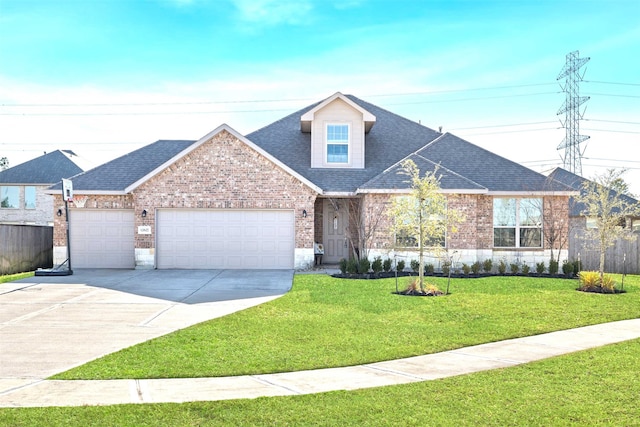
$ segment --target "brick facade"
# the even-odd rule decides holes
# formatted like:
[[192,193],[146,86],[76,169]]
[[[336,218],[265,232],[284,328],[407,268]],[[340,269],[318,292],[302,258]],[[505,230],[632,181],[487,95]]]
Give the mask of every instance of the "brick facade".
[[[140,250],[147,252],[147,265],[152,257],[155,244],[156,226],[155,210],[161,208],[206,209],[266,209],[293,210],[295,220],[295,248],[306,250],[310,262],[313,262],[314,217],[316,192],[227,131],[222,131],[134,190],[132,194],[117,196],[89,196],[84,209],[135,209],[135,236],[136,264],[141,265],[137,255]],[[66,220],[64,216],[55,218],[54,246],[66,246]],[[136,234],[137,226],[151,226],[152,234]],[[57,196],[54,210],[63,205],[61,197]],[[147,211],[144,219],[141,214],[143,210]],[[302,215],[306,209],[307,217]],[[71,209],[77,209],[71,204]]]
[[[551,248],[550,241],[546,238],[553,231],[558,234],[561,238],[566,239],[569,231],[569,196],[548,196],[543,198],[544,209],[543,214],[543,248],[537,249],[516,248],[512,249],[493,249],[493,196],[483,195],[448,195],[447,200],[449,209],[455,209],[463,215],[464,220],[458,224],[456,233],[448,232],[447,237],[447,249],[458,251],[461,255],[461,262],[473,263],[488,258],[494,258],[518,259],[524,262],[533,262],[533,259],[548,259]],[[386,211],[378,225],[374,238],[370,242],[372,252],[376,255],[384,255],[392,249],[391,219]],[[363,200],[366,209],[373,210],[380,209],[380,206],[390,206],[393,195],[385,194],[367,194]],[[554,246],[555,254],[560,249],[557,242]],[[566,242],[562,248],[563,253],[567,251]]]

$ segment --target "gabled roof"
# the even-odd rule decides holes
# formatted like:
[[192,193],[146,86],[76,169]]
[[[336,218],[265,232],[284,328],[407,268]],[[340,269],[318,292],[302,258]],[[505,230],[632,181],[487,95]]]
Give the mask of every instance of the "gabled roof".
[[565,193],[569,195],[573,190],[567,186],[549,179],[541,174],[471,143],[450,133],[447,133],[419,151],[418,154],[486,188],[490,193],[496,194],[514,192],[523,193],[547,193],[552,192],[556,194]]
[[48,185],[59,182],[64,178],[68,178],[82,172],[81,168],[62,152],[57,150],[15,166],[0,172],[0,183],[7,184],[35,184]]
[[[162,164],[195,143],[197,141],[173,140],[160,140],[151,144],[76,176],[72,178],[74,193],[80,194],[84,191],[110,193],[123,193],[128,186],[145,176]],[[50,188],[50,190],[61,190],[61,183]]]
[[337,99],[341,100],[362,114],[365,125],[365,132],[368,133],[376,120],[376,117],[360,105],[356,103],[341,93],[338,92],[316,105],[304,113],[301,117],[301,130],[304,132],[311,132],[311,123],[314,119],[315,113],[322,109]]
[[474,193],[481,192],[497,194],[518,192],[522,194],[556,192],[572,193],[572,189],[560,183],[548,180],[545,176],[448,133],[443,134],[350,95],[344,96],[376,117],[376,124],[366,136],[365,168],[354,170],[334,168],[311,168],[311,134],[299,131],[299,117],[305,117],[308,111],[315,111],[325,102],[312,105],[248,135],[247,137],[323,189],[325,193],[352,194],[357,190],[368,191],[378,190],[387,191],[396,191],[410,188],[404,176],[395,176],[401,161],[409,157],[425,168],[421,173],[438,164],[442,173],[441,186],[446,190],[456,190]]
[[[562,168],[558,167],[549,174],[549,178],[566,185],[583,194],[585,190],[584,185],[593,181],[591,181]],[[585,209],[585,204],[575,201],[573,197],[570,200],[570,216],[581,216]],[[639,202],[634,198],[617,192],[613,190],[610,190],[610,197],[619,197],[627,204],[638,204]]]
[[376,123],[366,135],[365,168],[352,170],[341,168],[311,168],[311,134],[300,131],[300,118],[307,112],[317,107],[319,103],[310,105],[248,135],[247,138],[277,158],[289,167],[323,189],[325,193],[342,194],[352,194],[359,187],[383,172],[388,168],[440,136],[438,132],[350,95],[344,96],[376,117]]
[[[210,140],[215,135],[223,131],[228,132],[284,169],[318,192],[322,191],[318,187],[293,171],[288,169],[284,164],[238,133],[227,125],[223,124],[198,140],[160,140],[152,144],[148,145],[72,178],[74,194],[125,194],[129,193],[180,159]],[[61,183],[51,187],[48,191],[53,192],[61,190]]]
[[[415,153],[407,157],[406,160],[410,160],[414,162],[418,168],[422,177],[426,173],[434,173],[439,179],[439,183],[440,187],[443,192],[459,192],[463,191],[466,193],[487,193],[488,189],[460,175],[453,171],[435,163],[419,154]],[[357,192],[378,192],[382,190],[386,192],[405,192],[410,187],[409,178],[404,172],[402,166],[403,161],[397,163],[393,166],[368,182],[359,188]]]

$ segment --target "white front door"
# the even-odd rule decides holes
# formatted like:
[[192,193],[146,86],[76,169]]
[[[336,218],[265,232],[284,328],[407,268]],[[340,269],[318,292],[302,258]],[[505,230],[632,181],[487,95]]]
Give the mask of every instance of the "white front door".
[[323,263],[337,263],[343,258],[348,259],[350,253],[346,230],[348,223],[348,204],[347,200],[333,200],[325,199],[323,203],[323,238],[324,250]]

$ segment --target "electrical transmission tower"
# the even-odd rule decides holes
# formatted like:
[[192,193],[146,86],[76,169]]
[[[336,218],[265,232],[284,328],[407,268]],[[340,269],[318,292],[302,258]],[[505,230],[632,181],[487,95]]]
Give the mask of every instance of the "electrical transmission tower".
[[579,122],[583,115],[580,112],[580,106],[590,99],[588,96],[579,96],[579,84],[583,79],[584,73],[580,75],[579,69],[589,61],[590,57],[580,58],[578,50],[566,54],[566,62],[562,70],[558,76],[557,80],[565,79],[565,84],[561,86],[566,96],[566,98],[562,106],[558,111],[557,115],[565,114],[564,122],[560,121],[565,129],[566,134],[564,139],[557,149],[559,150],[564,149],[563,164],[564,169],[578,175],[582,175],[582,166],[581,159],[583,154],[580,149],[580,143],[590,138],[585,135],[580,135],[579,128]]

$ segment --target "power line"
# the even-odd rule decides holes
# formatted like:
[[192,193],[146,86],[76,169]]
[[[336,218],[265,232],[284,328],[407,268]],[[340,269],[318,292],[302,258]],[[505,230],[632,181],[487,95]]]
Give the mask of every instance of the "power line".
[[600,81],[588,80],[584,80],[585,83],[590,83],[605,84],[614,85],[633,86],[640,86],[640,83],[632,83],[616,82]]

